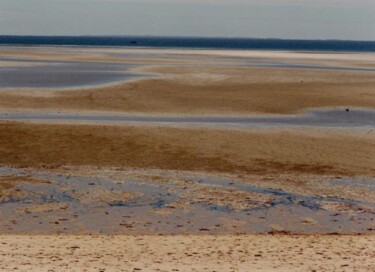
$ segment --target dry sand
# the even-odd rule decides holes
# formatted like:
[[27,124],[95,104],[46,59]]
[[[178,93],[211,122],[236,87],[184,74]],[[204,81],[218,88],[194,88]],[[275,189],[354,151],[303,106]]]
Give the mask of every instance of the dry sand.
[[290,236],[286,235],[230,236],[205,236],[200,236],[32,236],[2,236],[0,246],[0,270],[5,271],[121,271],[287,271],[330,271],[372,271],[375,266],[375,236]]

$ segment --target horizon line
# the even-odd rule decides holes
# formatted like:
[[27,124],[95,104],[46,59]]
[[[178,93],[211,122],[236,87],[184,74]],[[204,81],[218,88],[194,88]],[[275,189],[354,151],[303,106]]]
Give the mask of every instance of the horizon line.
[[213,39],[238,40],[242,39],[255,40],[271,40],[294,41],[326,41],[359,42],[375,42],[375,40],[356,40],[350,39],[320,38],[315,39],[311,38],[283,38],[269,37],[265,38],[249,37],[242,37],[238,36],[234,37],[216,36],[201,36],[167,35],[89,35],[85,34],[79,35],[38,35],[30,34],[32,35],[26,34],[28,35],[22,34],[0,34],[0,37],[52,37],[50,38],[56,37],[62,37],[77,38],[84,37],[107,38],[109,37],[114,38],[157,38],[165,38],[198,39]]

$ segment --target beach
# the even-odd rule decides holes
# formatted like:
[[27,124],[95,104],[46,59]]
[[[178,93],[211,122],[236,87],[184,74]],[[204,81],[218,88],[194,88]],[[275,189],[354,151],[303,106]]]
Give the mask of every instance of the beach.
[[134,236],[12,236],[2,237],[0,269],[10,270],[16,268],[20,271],[75,271],[79,270],[98,271],[250,271],[371,271],[374,265],[373,236],[362,236],[358,237],[344,236],[288,236],[274,235],[270,236]]
[[375,252],[375,118],[375,58],[373,53],[303,52],[90,47],[18,47],[0,46],[0,202],[0,269],[24,271],[182,271],[372,271]]

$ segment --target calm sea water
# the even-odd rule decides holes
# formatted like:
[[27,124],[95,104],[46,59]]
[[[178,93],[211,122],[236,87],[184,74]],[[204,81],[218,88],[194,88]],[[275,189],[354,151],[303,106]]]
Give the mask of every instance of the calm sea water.
[[0,44],[7,45],[59,45],[82,46],[121,46],[144,47],[177,48],[193,48],[216,49],[247,49],[270,50],[295,50],[318,51],[344,51],[367,52],[375,52],[375,41],[361,41],[315,40],[292,40],[270,39],[227,38],[202,38],[180,37],[152,37],[130,36],[112,37],[80,36],[0,36]]

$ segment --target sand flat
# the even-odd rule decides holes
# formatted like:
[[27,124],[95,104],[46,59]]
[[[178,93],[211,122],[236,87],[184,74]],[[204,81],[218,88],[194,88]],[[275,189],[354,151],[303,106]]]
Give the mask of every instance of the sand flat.
[[[2,89],[0,93],[0,107],[5,109],[91,110],[96,111],[109,111],[141,113],[206,114],[234,114],[267,113],[276,114],[299,113],[311,108],[328,107],[360,107],[375,108],[373,71],[355,70],[355,68],[371,68],[373,54],[356,54],[352,53],[330,54],[279,52],[224,52],[171,50],[129,49],[40,48],[36,49],[27,47],[16,49],[0,48],[3,56],[25,58],[30,55],[34,61],[42,60],[55,61],[79,61],[87,65],[92,62],[123,63],[133,63],[132,60],[141,61],[134,72],[146,72],[158,78],[145,79],[104,87],[93,87],[88,90],[75,89],[68,91],[60,91],[33,89],[27,90],[18,88]],[[367,64],[362,62],[368,60]]]
[[182,69],[183,74],[178,76],[174,73],[164,73],[165,78],[141,80],[108,87],[51,93],[51,91],[38,92],[20,91],[0,91],[0,107],[4,109],[38,109],[61,110],[92,110],[140,113],[209,114],[237,114],[241,115],[255,113],[287,114],[300,113],[307,109],[323,107],[360,107],[375,108],[375,98],[373,89],[374,81],[373,74],[363,73],[356,74],[351,72],[326,72],[316,71],[302,72],[300,76],[292,71],[286,69],[276,72],[272,69],[255,69],[247,68],[241,73],[247,73],[249,77],[227,72],[212,68],[203,73],[193,72],[188,69]]
[[227,236],[81,236],[65,236],[1,236],[0,251],[0,269],[10,271],[17,267],[17,271],[82,271],[86,270],[91,271],[250,271],[323,271],[373,271],[375,256],[375,236],[289,236],[285,235]]
[[361,133],[319,129],[294,130],[290,129],[237,131],[214,129],[195,129],[137,126],[127,126],[119,127],[115,126],[34,124],[5,122],[1,123],[0,138],[8,140],[0,142],[0,162],[5,165],[20,165],[37,166],[43,164],[102,165],[183,170],[201,170],[227,172],[268,173],[277,172],[349,174],[356,175],[374,175],[374,136],[372,131]]
[[1,46],[1,54],[8,56],[24,56],[30,54],[37,57],[41,56],[50,57],[55,57],[61,55],[65,55],[68,57],[80,55],[84,50],[86,57],[116,54],[131,55],[129,54],[141,55],[145,54],[150,55],[157,55],[161,56],[170,54],[175,55],[190,56],[194,55],[203,56],[213,56],[236,57],[246,58],[293,59],[327,60],[334,61],[346,60],[351,61],[365,61],[369,63],[375,60],[373,53],[349,52],[345,53],[321,52],[299,52],[291,51],[237,50],[228,50],[194,49],[152,48],[129,48],[107,47],[102,47],[90,48],[86,47],[82,48],[71,48],[55,46],[36,47],[24,46],[20,46],[16,48],[8,46]]
[[[0,121],[0,193],[1,203],[0,270],[39,271],[207,271],[372,271],[375,264],[374,189],[375,163],[374,127],[370,121],[360,128],[286,127],[285,123],[271,128],[169,127],[165,125],[148,123],[116,126],[104,120],[101,124],[74,123],[55,124],[62,120],[36,123]],[[43,111],[106,115],[115,118],[120,112],[134,116],[170,116],[202,118],[216,116],[227,118],[265,114],[274,118],[279,115],[294,114],[301,118],[312,109],[345,112],[345,108],[366,111],[375,109],[374,53],[334,53],[148,49],[35,47],[0,47],[1,60],[11,69],[12,63],[75,62],[90,66],[94,62],[113,65],[138,64],[132,71],[146,73],[155,77],[113,85],[60,90],[35,88],[0,88],[0,107],[5,114]]]

